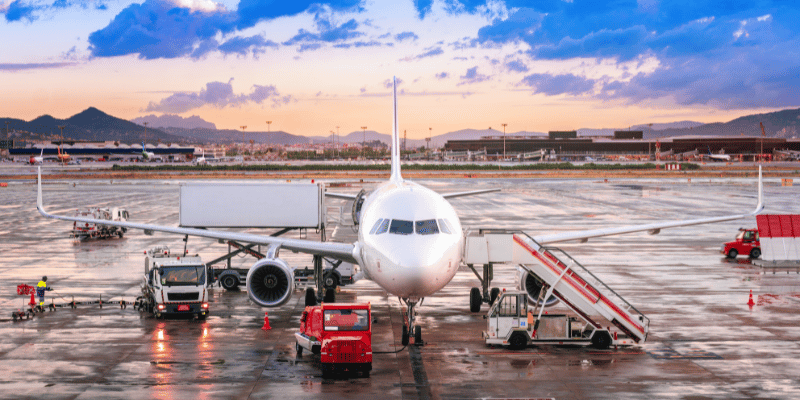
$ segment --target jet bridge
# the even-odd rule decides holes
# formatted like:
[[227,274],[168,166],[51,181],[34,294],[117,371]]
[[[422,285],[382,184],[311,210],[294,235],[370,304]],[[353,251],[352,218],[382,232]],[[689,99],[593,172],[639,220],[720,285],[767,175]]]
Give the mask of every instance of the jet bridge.
[[[491,279],[492,270],[491,265],[495,263],[513,263],[534,276],[543,283],[537,304],[546,304],[547,300],[544,294],[552,289],[552,295],[598,330],[602,327],[596,316],[604,318],[637,342],[646,340],[649,326],[649,319],[563,250],[553,247],[543,247],[524,232],[503,232],[481,231],[467,234],[464,255],[464,261],[475,273],[487,289]],[[473,267],[474,264],[484,264],[483,279]]]

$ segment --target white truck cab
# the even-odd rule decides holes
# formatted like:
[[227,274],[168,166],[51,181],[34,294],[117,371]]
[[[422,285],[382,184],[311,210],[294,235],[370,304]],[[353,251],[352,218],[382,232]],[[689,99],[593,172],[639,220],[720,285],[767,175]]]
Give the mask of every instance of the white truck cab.
[[191,315],[199,319],[203,319],[207,317],[209,310],[209,295],[207,287],[208,277],[208,269],[199,256],[175,255],[171,254],[167,246],[159,246],[146,251],[145,264],[145,273],[143,278],[142,295],[139,300],[140,308],[152,313],[158,318],[168,314],[178,315],[182,314]]
[[538,312],[528,302],[527,291],[503,291],[492,305],[485,317],[487,321],[487,330],[481,333],[487,345],[502,345],[514,349],[521,349],[531,344],[580,345],[584,346],[591,345],[598,348],[607,348],[612,345],[633,345],[633,340],[625,336],[612,335],[608,329],[594,327],[581,317],[558,314],[545,314],[537,316]]

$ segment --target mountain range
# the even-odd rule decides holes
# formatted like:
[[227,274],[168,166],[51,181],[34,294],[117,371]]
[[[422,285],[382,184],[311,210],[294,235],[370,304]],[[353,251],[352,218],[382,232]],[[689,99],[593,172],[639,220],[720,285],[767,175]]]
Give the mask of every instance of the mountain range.
[[[216,129],[215,125],[197,116],[185,118],[178,116],[146,116],[135,119],[136,123],[111,116],[93,107],[66,119],[57,119],[49,115],[44,115],[30,121],[10,118],[0,118],[0,130],[8,126],[12,132],[9,138],[28,140],[57,140],[63,126],[63,135],[65,139],[106,141],[113,140],[126,143],[153,142],[188,144],[227,143],[239,142],[272,143],[283,145],[310,143],[320,144],[332,142],[332,136],[301,136],[282,131],[242,131],[226,129]],[[628,128],[578,129],[578,136],[611,136],[615,130],[643,130],[645,138],[656,138],[680,136],[761,136],[759,123],[763,123],[767,137],[786,138],[797,137],[800,129],[800,108],[767,113],[744,116],[731,121],[705,124],[692,121],[681,121],[669,123],[636,125]],[[432,136],[431,146],[440,147],[450,140],[475,140],[487,136],[502,137],[504,132],[490,129],[465,129]],[[392,141],[390,135],[373,131],[355,131],[343,134],[336,140],[340,143],[356,143],[378,141],[388,144]],[[515,136],[544,137],[545,132],[506,132],[507,137]],[[424,139],[408,139],[405,146],[409,149],[428,145]],[[139,124],[148,121],[148,127]],[[182,126],[162,127],[170,124]]]

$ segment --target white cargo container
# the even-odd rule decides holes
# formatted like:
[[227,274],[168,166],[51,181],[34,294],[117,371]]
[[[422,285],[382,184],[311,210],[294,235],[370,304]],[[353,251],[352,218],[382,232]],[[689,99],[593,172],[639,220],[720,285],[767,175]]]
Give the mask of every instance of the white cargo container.
[[230,183],[190,183],[180,186],[180,206],[179,213],[180,227],[222,228],[322,228],[325,220],[324,211],[324,187],[320,184],[298,183],[272,183],[252,184]]

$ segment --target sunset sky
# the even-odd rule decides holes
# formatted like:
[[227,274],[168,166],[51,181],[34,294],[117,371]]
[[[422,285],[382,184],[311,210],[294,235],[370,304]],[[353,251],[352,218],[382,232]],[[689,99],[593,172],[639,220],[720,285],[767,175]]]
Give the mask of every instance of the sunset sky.
[[473,1],[469,0],[359,1],[153,0],[138,2],[104,0],[0,0],[0,116],[30,120],[45,113],[63,119],[92,106],[126,120],[150,114],[197,115],[221,128],[265,131],[271,119],[271,129],[304,135],[325,136],[338,125],[343,135],[364,127],[388,134],[391,127],[391,77],[399,79],[399,122],[411,139],[462,129],[499,129],[507,122],[508,132],[626,127],[635,124],[691,120],[703,122],[726,121],[742,115],[800,106],[800,3],[789,1],[558,1]]

